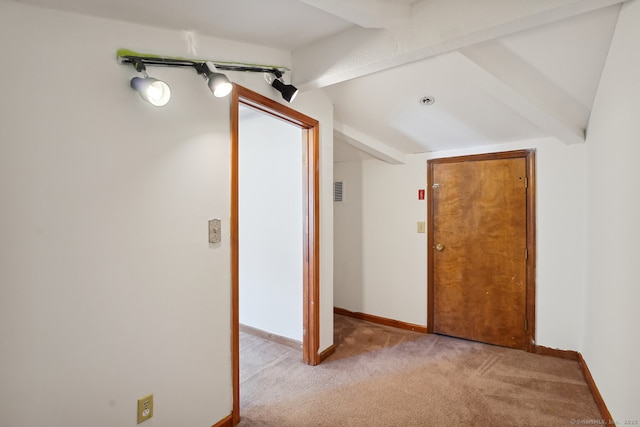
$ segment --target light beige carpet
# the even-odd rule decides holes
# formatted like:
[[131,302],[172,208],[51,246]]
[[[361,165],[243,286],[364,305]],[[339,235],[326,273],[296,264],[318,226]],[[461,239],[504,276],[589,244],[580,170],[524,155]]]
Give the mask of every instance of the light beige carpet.
[[600,419],[600,415],[577,362],[438,335],[428,335],[384,326],[335,315],[335,334],[336,352],[319,366],[311,367],[301,363],[301,351],[243,333],[241,337],[241,427],[261,426],[570,426],[576,420]]

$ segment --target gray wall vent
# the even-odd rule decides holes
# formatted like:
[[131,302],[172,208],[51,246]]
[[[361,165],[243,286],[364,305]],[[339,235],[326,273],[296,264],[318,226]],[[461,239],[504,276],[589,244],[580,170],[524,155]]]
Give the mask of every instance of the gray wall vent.
[[335,181],[334,184],[334,202],[338,203],[342,203],[344,201],[343,196],[343,181]]

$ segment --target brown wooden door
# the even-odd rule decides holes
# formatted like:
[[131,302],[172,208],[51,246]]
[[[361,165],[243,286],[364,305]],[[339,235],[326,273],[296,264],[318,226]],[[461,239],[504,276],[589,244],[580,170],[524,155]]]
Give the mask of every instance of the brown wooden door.
[[429,167],[431,190],[430,240],[431,244],[430,296],[433,300],[431,306],[432,332],[509,347],[522,349],[526,348],[527,308],[527,159],[523,156],[512,158],[489,158],[485,156],[430,161]]

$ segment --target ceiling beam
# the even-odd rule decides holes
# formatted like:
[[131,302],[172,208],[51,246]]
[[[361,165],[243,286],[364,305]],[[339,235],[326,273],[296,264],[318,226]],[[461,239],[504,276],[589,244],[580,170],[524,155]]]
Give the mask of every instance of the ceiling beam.
[[381,160],[391,164],[405,164],[405,154],[388,145],[342,123],[334,120],[334,138],[341,140]]
[[478,43],[499,38],[511,34],[623,2],[625,0],[548,0],[542,1],[520,0],[484,0],[480,3],[476,0],[424,0],[413,5],[410,18],[405,22],[382,29],[353,28],[298,49],[292,53],[294,83],[302,90],[320,88],[463,48]]
[[416,1],[406,1],[398,0],[393,2],[378,0],[299,0],[301,1],[364,28],[384,28],[397,23],[410,19],[411,4]]
[[469,50],[464,53],[456,52],[450,55],[452,73],[457,73],[459,79],[471,82],[486,91],[488,95],[493,97],[509,107],[550,135],[555,137],[566,144],[585,143],[585,130],[573,121],[570,116],[562,113],[560,108],[554,108],[554,105],[579,108],[575,100],[571,100],[568,95],[564,96],[565,100],[556,105],[557,97],[552,100],[545,96],[555,86],[543,79],[527,79],[526,84],[520,84],[514,77],[503,73],[499,75],[486,65],[491,62],[480,58]]
[[[493,95],[506,103],[512,102],[512,107],[521,107],[516,111],[540,127],[568,144],[584,142],[586,128],[589,115],[589,108],[574,98],[561,87],[504,45],[498,39],[458,51],[464,56],[475,64],[468,67],[474,69],[479,84],[496,91]],[[532,117],[528,117],[525,113],[532,111],[532,107],[522,108],[525,104],[524,100],[533,107],[533,111],[539,111]],[[516,94],[523,99],[518,102],[513,102]]]

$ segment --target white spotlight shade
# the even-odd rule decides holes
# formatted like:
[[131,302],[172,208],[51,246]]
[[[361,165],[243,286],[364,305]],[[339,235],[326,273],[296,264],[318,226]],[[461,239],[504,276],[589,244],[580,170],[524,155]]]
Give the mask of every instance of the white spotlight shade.
[[171,95],[170,87],[164,82],[160,80],[148,77],[134,77],[131,81],[131,87],[137,91],[144,100],[155,106],[164,106],[169,102]]
[[198,72],[206,76],[208,81],[208,85],[215,97],[220,98],[227,96],[233,90],[233,85],[225,74],[217,72],[217,68],[213,62],[207,61],[201,69],[195,68]]
[[272,81],[272,86],[280,92],[281,92],[283,98],[288,102],[293,102],[299,91],[295,86],[289,84],[285,84],[284,82],[277,78]]
[[219,73],[215,72],[208,74],[208,85],[215,97],[220,98],[227,96],[231,91],[233,87],[226,75]]

